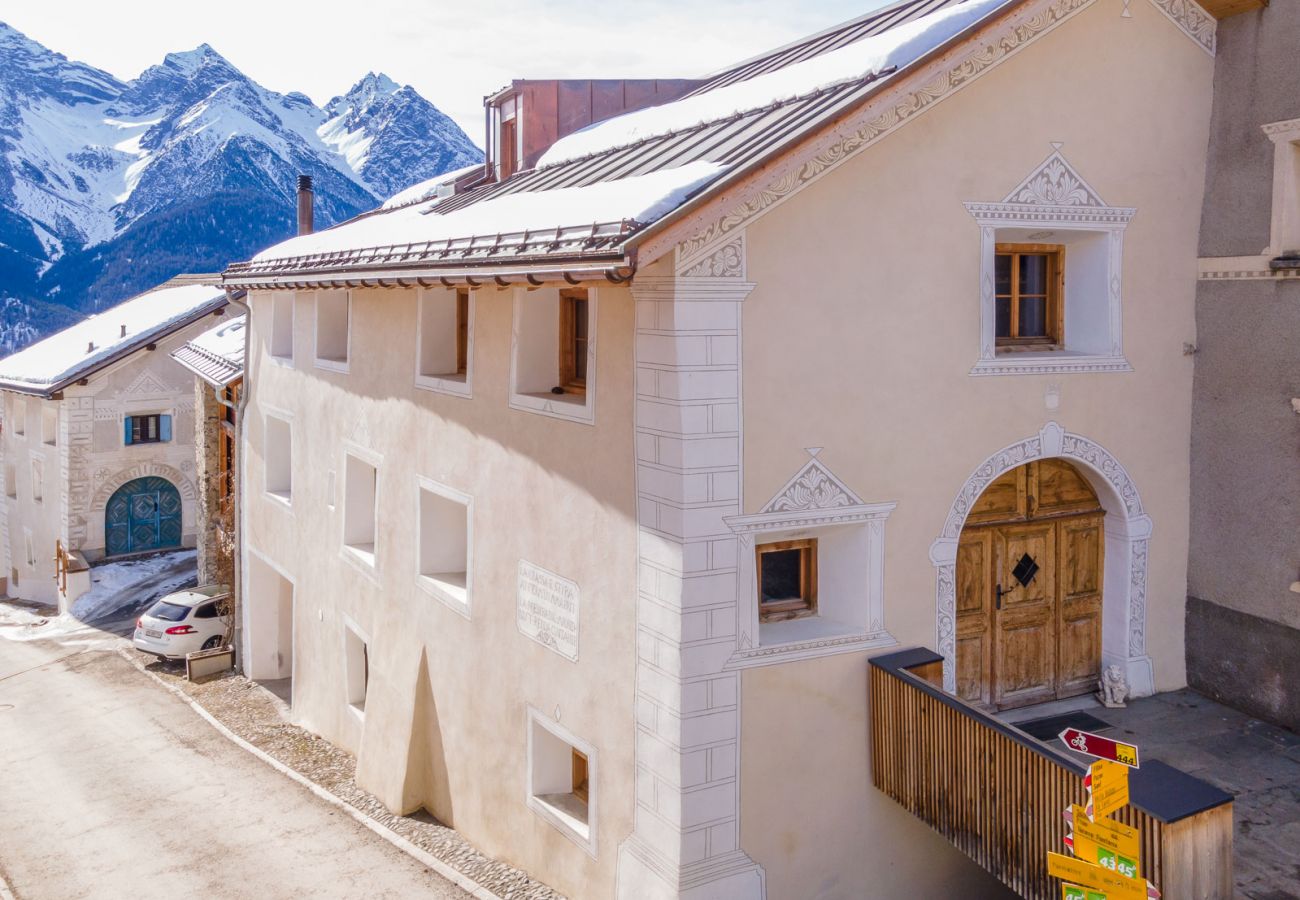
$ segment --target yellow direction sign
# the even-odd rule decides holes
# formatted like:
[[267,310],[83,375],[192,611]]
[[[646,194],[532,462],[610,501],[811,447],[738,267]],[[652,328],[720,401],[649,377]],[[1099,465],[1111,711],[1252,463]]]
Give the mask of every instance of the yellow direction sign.
[[1147,887],[1145,882],[1125,877],[1093,864],[1057,853],[1048,852],[1048,874],[1068,883],[1104,893],[1106,900],[1147,900]]
[[1085,810],[1075,804],[1072,808],[1074,832],[1074,852],[1077,857],[1132,878],[1140,877],[1140,838],[1138,830],[1108,818],[1100,818],[1095,822],[1087,818]]
[[1129,803],[1128,768],[1121,764],[1104,760],[1096,760],[1090,767],[1090,787],[1092,802],[1092,819],[1097,820],[1105,817]]

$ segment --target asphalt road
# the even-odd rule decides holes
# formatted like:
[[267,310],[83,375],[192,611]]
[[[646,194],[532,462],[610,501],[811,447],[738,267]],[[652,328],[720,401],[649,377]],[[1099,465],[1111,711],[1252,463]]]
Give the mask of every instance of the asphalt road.
[[19,900],[72,900],[76,898],[174,898],[190,896],[221,898],[462,898],[470,896],[227,740],[177,698],[157,686],[115,653],[50,642],[0,641],[0,875]]

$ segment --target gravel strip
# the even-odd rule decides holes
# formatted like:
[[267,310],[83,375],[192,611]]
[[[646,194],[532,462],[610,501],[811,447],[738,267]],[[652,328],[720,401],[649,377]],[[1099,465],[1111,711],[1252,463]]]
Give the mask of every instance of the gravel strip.
[[151,655],[130,651],[148,671],[185,692],[231,731],[379,823],[505,900],[564,900],[563,896],[519,870],[484,855],[453,829],[439,823],[423,811],[409,817],[390,813],[377,798],[356,785],[354,756],[286,720],[282,703],[245,677],[231,673],[198,685],[185,680],[183,663],[162,662]]

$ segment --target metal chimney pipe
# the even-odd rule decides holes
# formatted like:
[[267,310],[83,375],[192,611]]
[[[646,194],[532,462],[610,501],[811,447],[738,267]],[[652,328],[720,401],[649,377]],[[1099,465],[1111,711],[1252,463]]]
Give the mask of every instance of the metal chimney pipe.
[[302,174],[298,175],[297,197],[297,230],[299,235],[311,234],[314,230],[313,195],[312,176]]

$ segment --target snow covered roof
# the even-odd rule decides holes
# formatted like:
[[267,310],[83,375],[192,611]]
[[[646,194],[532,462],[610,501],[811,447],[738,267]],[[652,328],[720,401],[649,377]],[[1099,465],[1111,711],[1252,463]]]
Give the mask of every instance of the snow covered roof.
[[182,276],[155,289],[88,318],[0,361],[0,389],[36,394],[49,397],[71,383],[85,378],[135,351],[160,340],[227,304],[226,294],[214,285],[219,276],[209,276]]
[[219,324],[173,351],[171,355],[176,361],[202,379],[216,387],[226,387],[243,376],[245,352],[245,317],[241,314],[226,318]]
[[865,101],[884,83],[900,77],[912,64],[977,27],[985,19],[1021,0],[908,0],[719,73],[685,98],[602,121],[555,142],[534,169],[502,182],[451,196],[378,211],[322,232],[293,238],[226,270],[226,283],[250,286],[329,283],[331,275],[361,273],[407,278],[493,268],[499,273],[565,263],[607,265],[606,275],[624,277],[633,268],[629,251],[640,233],[703,195],[715,193]]

